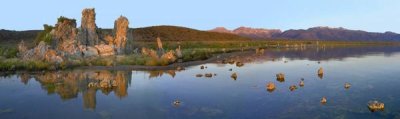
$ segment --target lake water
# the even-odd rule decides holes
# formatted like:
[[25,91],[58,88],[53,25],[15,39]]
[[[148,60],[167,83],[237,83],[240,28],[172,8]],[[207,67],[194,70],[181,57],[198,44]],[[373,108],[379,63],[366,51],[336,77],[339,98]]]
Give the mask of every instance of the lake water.
[[[202,64],[208,68],[200,69],[200,65],[188,67],[181,71],[170,70],[164,71],[134,71],[78,70],[54,72],[3,74],[0,80],[0,119],[17,119],[21,118],[36,119],[115,118],[136,118],[140,119],[153,118],[196,118],[201,119],[210,118],[221,119],[226,118],[233,119],[282,118],[354,118],[358,119],[373,118],[400,118],[400,48],[392,47],[371,47],[369,48],[299,49],[266,50],[264,54],[260,55],[249,53],[229,58],[238,61],[244,62],[244,66],[238,67],[233,64],[225,64],[218,62]],[[371,100],[378,100],[386,104],[384,111],[371,112],[366,105]],[[112,81],[110,88],[101,88],[99,83],[104,80]],[[268,92],[265,85],[269,82],[276,83],[276,89]],[[212,78],[196,77],[195,74],[216,73]],[[282,72],[286,76],[284,81],[278,81],[275,75]],[[324,75],[321,77],[317,75],[317,71],[321,66],[324,70]],[[299,89],[292,91],[288,90],[290,85],[296,85]],[[327,97],[327,104],[319,103],[322,97]],[[343,87],[346,81],[352,85],[348,90]],[[235,71],[238,75],[236,81],[230,77]],[[304,77],[305,87],[297,86]],[[172,104],[177,100],[181,101],[179,105]]]

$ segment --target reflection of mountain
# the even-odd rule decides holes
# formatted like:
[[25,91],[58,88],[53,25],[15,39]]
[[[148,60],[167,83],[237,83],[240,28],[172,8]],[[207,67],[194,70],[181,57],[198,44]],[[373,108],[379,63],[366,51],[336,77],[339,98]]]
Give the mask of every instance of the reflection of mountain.
[[337,59],[339,60],[350,57],[358,57],[367,55],[373,53],[383,53],[386,55],[390,55],[392,54],[400,51],[400,47],[392,47],[386,46],[384,47],[357,47],[335,48],[317,48],[295,49],[289,49],[269,50],[265,50],[265,55],[269,56],[267,57],[278,58],[283,57],[291,59],[305,59],[317,61],[322,60],[326,60]]
[[[131,82],[131,72],[119,71],[112,72],[110,71],[64,71],[62,72],[48,72],[34,75],[35,80],[41,84],[43,89],[47,91],[48,94],[57,94],[64,100],[72,99],[77,97],[79,93],[82,93],[83,101],[85,108],[94,109],[96,106],[96,92],[100,89],[102,93],[107,95],[113,91],[115,95],[121,98],[127,96],[127,89]],[[30,79],[28,74],[20,74],[21,80],[22,82],[26,82]]]
[[163,76],[164,73],[165,75],[165,73],[169,75],[174,78],[176,74],[176,71],[174,70],[156,70],[152,71],[148,71],[149,75],[149,78],[154,78]]
[[370,47],[327,47],[323,48],[315,47],[290,48],[269,49],[265,49],[263,53],[258,54],[253,51],[239,52],[235,55],[227,57],[222,60],[217,61],[219,67],[225,66],[224,64],[231,62],[233,64],[236,62],[248,63],[253,62],[262,62],[268,60],[273,60],[281,58],[286,58],[291,60],[295,60],[304,59],[312,61],[337,60],[341,60],[345,58],[356,57],[367,56],[373,54],[384,54],[385,56],[389,56],[395,53],[400,53],[400,47],[392,46],[381,46],[383,47],[375,46]]

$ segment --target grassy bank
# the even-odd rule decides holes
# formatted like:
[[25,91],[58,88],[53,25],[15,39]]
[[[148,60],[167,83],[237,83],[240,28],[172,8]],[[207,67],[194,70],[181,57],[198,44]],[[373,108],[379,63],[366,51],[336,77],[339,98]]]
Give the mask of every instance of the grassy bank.
[[[332,41],[316,41],[284,40],[270,40],[266,41],[188,41],[184,42],[180,41],[166,41],[162,43],[166,51],[170,50],[174,50],[180,46],[182,50],[183,57],[177,61],[185,62],[201,60],[207,59],[217,54],[248,50],[253,50],[256,48],[263,48],[267,50],[272,50],[288,48],[305,48],[318,47],[323,48],[346,47],[355,47],[378,46],[400,46],[400,42],[354,42]],[[9,45],[6,47],[0,47],[0,70],[3,71],[28,70],[34,71],[41,70],[59,70],[73,68],[83,66],[108,66],[131,65],[154,66],[166,66],[175,62],[169,62],[163,59],[150,57],[132,53],[122,56],[100,57],[73,59],[69,58],[59,64],[55,64],[42,61],[32,60],[24,61],[17,58],[18,51],[16,50],[16,44],[12,44],[15,46]],[[156,49],[156,42],[140,41],[135,41],[133,47],[140,49],[142,47]]]

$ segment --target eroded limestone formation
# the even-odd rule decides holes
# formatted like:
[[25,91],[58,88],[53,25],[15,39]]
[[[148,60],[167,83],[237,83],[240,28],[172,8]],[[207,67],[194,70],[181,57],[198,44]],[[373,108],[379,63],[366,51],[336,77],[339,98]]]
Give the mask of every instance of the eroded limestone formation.
[[94,8],[89,8],[91,9],[84,9],[82,12],[81,26],[78,40],[80,45],[88,46],[92,46],[97,45],[100,43],[99,39],[99,35],[97,32],[97,27],[95,21],[96,14]]
[[107,34],[102,34],[97,31],[99,31],[95,23],[96,17],[95,9],[91,8],[89,9],[84,9],[82,12],[82,17],[81,24],[80,28],[77,28],[76,20],[64,17],[60,17],[57,22],[54,28],[49,34],[51,35],[51,43],[47,44],[45,43],[41,43],[33,49],[28,51],[25,47],[23,42],[19,45],[20,55],[23,59],[33,59],[50,60],[53,62],[62,62],[64,58],[75,57],[79,58],[82,57],[91,57],[106,56],[110,56],[118,54],[123,54],[127,51],[126,46],[129,40],[133,40],[128,38],[129,30],[129,22],[127,18],[122,16],[118,18],[115,22],[114,36]]
[[126,47],[127,41],[127,35],[129,28],[129,22],[127,18],[123,16],[121,16],[115,21],[114,26],[114,34],[115,38],[114,43],[117,53],[120,54],[124,53],[126,51],[124,51]]
[[76,41],[77,34],[78,29],[76,27],[76,21],[73,19],[69,19],[64,17],[60,17],[55,27],[51,32],[52,40],[51,45],[52,49],[63,52],[69,55],[80,55],[79,48],[78,50],[78,45]]
[[63,58],[62,57],[58,55],[56,51],[52,49],[49,48],[51,47],[44,42],[42,40],[36,47],[30,50],[28,50],[24,52],[19,52],[22,53],[20,57],[24,60],[43,60],[49,62],[55,63],[59,63],[63,62]]

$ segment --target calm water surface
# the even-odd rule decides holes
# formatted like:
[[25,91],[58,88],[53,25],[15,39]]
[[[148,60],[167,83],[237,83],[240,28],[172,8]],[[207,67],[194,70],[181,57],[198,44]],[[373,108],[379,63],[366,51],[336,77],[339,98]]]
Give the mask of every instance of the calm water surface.
[[[217,62],[204,64],[207,68],[202,70],[199,66],[186,67],[186,69],[181,71],[170,70],[166,71],[93,71],[79,70],[56,72],[32,73],[21,73],[6,75],[0,78],[0,119],[15,119],[23,118],[32,119],[38,119],[109,118],[197,118],[201,119],[208,118],[222,119],[223,118],[247,119],[266,118],[323,118],[400,118],[400,52],[400,48],[351,48],[329,49],[291,50],[282,50],[266,51],[263,55],[247,54],[229,58],[246,63],[241,67]],[[385,103],[385,111],[372,112],[366,107],[369,100],[378,100]],[[113,82],[114,86],[110,88],[89,87],[88,84],[108,80]],[[290,85],[298,85],[301,78],[304,78],[305,86],[293,91],[288,90]],[[274,82],[278,88],[271,92],[266,90],[265,86],[267,82]],[[199,73],[213,73],[218,74],[211,78],[195,77]],[[280,72],[285,73],[286,77],[285,81],[277,81],[275,75]],[[316,72],[319,67],[323,67],[325,71],[323,77],[317,76]],[[328,101],[326,105],[320,104],[320,99],[325,96]],[[347,82],[352,84],[351,88],[345,89],[343,85]],[[236,80],[229,77],[235,72],[239,75]],[[182,101],[179,106],[172,105],[174,100]]]

